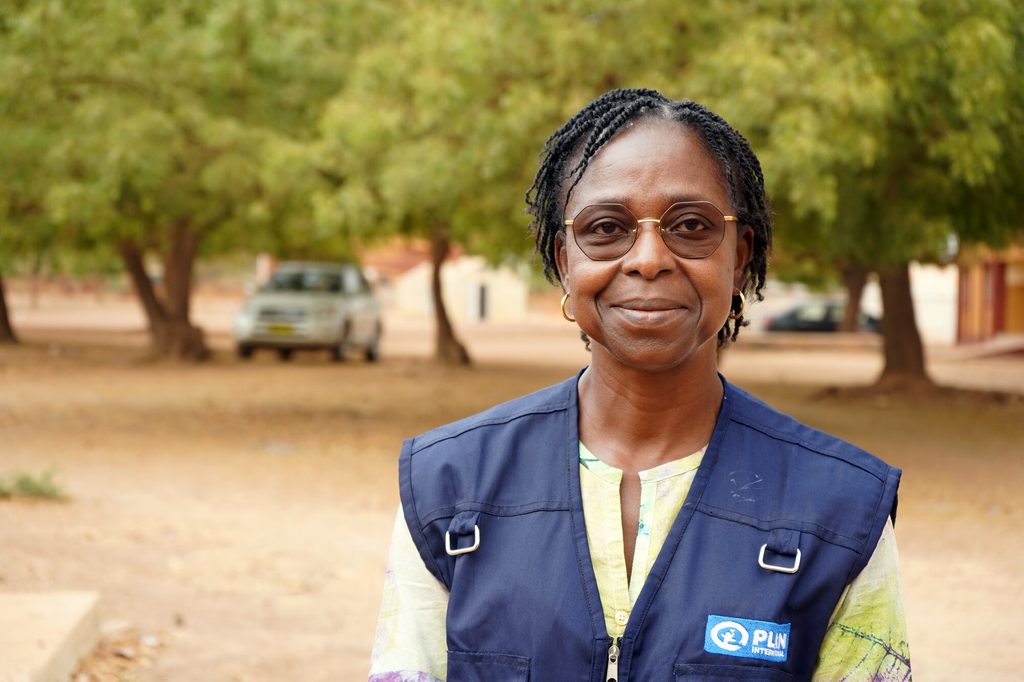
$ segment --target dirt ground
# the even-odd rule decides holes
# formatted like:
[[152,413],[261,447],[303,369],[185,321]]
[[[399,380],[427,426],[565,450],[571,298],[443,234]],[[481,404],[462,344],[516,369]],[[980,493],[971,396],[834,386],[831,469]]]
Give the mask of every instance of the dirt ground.
[[[294,680],[311,682],[366,679],[390,529],[397,504],[396,459],[401,438],[564,378],[587,360],[569,326],[541,323],[514,330],[479,327],[466,334],[481,364],[472,370],[442,369],[422,361],[430,337],[423,323],[391,321],[382,363],[331,364],[317,354],[284,365],[268,354],[243,364],[224,352],[203,367],[139,363],[141,335],[99,325],[94,335],[44,324],[23,325],[24,346],[0,348],[0,473],[52,469],[72,499],[64,503],[0,501],[0,590],[98,589],[109,641],[131,631],[146,653],[108,679],[187,682]],[[870,449],[905,469],[897,531],[902,560],[913,664],[919,680],[1017,680],[1024,646],[1018,619],[1024,608],[1024,402],[982,403],[969,400],[821,399],[815,395],[825,383],[864,384],[879,367],[873,347],[780,349],[741,343],[723,361],[726,376],[787,412]],[[961,385],[995,384],[1024,391],[1024,359],[966,360],[949,355],[932,366],[936,376]],[[227,348],[226,337],[214,335],[215,346]]]

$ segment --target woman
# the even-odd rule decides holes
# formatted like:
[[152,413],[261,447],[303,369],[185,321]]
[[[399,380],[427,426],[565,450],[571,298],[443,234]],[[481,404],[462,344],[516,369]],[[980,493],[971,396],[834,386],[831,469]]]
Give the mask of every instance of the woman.
[[563,314],[580,326],[593,358],[579,377],[405,442],[400,461],[401,497],[370,680],[503,681],[909,679],[910,672],[892,525],[900,472],[847,443],[802,425],[726,383],[717,372],[717,351],[740,332],[747,294],[760,297],[772,228],[759,163],[743,137],[717,116],[694,102],[674,102],[650,90],[615,90],[592,102],[552,135],[528,201],[545,271],[564,288]]

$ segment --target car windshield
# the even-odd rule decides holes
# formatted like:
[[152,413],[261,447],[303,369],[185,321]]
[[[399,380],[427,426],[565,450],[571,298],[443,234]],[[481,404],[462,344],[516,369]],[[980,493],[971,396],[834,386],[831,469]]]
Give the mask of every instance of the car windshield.
[[274,272],[269,281],[262,287],[261,291],[268,292],[300,292],[323,293],[339,293],[341,289],[341,273],[318,270],[289,270]]

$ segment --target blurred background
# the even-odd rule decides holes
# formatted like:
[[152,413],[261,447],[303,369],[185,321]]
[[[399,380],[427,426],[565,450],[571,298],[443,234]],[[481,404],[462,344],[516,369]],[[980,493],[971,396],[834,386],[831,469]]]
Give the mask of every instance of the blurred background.
[[401,439],[564,378],[588,361],[577,330],[558,314],[560,291],[545,280],[532,251],[523,202],[546,137],[582,105],[612,87],[650,87],[709,105],[749,138],[762,163],[776,218],[776,247],[764,301],[748,307],[751,324],[720,359],[726,376],[798,418],[859,444],[905,470],[898,525],[913,666],[923,680],[1019,680],[1024,499],[1024,219],[1024,7],[1011,0],[772,2],[650,0],[526,1],[176,0],[0,0],[0,680],[365,680],[397,497],[396,461]]

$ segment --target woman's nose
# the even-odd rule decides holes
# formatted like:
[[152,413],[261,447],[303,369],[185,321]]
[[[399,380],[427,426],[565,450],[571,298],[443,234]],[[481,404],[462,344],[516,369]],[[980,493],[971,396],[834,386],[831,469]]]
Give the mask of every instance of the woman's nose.
[[622,257],[622,270],[628,273],[634,272],[648,279],[653,279],[661,273],[673,270],[677,264],[674,254],[669,250],[661,235],[660,225],[655,221],[645,221],[639,221],[636,239],[629,251]]

